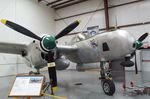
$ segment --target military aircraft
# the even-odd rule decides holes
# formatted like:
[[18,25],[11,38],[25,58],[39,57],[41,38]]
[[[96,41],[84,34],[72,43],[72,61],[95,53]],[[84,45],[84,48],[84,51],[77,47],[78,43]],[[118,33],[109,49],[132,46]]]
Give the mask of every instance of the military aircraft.
[[[143,34],[138,40],[134,40],[136,39],[128,32],[127,31],[118,29],[113,31],[108,31],[101,34],[97,34],[93,36],[89,37],[85,35],[79,33],[76,37],[78,38],[71,41],[70,45],[58,45],[56,41],[58,39],[66,35],[75,28],[79,25],[80,21],[77,20],[65,28],[65,29],[55,36],[49,35],[45,35],[42,37],[37,36],[36,34],[21,26],[15,23],[8,20],[2,19],[1,22],[2,23],[16,31],[31,38],[36,39],[28,45],[17,44],[5,43],[0,43],[0,52],[2,53],[6,53],[19,54],[26,58],[28,58],[32,63],[39,73],[39,70],[47,65],[50,78],[51,86],[54,91],[57,87],[57,82],[56,69],[60,70],[65,69],[69,66],[69,62],[65,59],[61,57],[62,55],[66,56],[66,58],[73,62],[77,63],[77,65],[79,65],[85,63],[89,63],[100,62],[100,72],[103,90],[106,95],[113,95],[115,92],[115,86],[113,81],[110,75],[107,74],[107,70],[105,70],[105,66],[106,62],[119,59],[121,58],[125,58],[125,59],[121,64],[128,67],[132,66],[135,64],[134,63],[129,59],[135,55],[135,51],[140,48],[143,44],[142,42],[148,35],[148,33]],[[136,73],[137,71],[137,66],[135,65],[136,69]]]

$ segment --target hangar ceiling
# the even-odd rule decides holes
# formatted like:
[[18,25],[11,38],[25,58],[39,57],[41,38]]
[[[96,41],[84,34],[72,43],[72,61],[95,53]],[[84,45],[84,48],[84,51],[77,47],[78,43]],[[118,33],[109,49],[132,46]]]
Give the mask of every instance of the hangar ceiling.
[[50,7],[55,9],[56,10],[66,7],[76,4],[81,3],[89,0],[38,0],[38,2],[43,2],[44,3],[48,6],[50,6]]

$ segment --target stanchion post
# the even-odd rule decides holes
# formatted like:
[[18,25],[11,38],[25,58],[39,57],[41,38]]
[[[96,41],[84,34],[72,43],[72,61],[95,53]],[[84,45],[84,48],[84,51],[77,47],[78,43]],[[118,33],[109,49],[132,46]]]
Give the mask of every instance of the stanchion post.
[[18,97],[14,97],[14,99],[18,99]]

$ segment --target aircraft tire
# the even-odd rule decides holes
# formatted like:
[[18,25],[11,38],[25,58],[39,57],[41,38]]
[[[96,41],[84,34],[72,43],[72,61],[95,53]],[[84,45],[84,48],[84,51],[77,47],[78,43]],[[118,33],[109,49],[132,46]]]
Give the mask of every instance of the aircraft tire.
[[105,94],[111,96],[115,93],[115,85],[113,81],[111,80],[104,80],[102,84],[102,87]]

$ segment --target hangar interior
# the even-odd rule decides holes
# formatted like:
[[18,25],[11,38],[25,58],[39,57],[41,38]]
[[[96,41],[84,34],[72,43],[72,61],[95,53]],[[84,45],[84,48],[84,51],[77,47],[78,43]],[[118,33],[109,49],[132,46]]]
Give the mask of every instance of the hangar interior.
[[[61,30],[76,20],[81,20],[81,23],[72,31],[68,35],[63,37],[58,40],[58,44],[67,45],[71,42],[72,38],[81,33],[88,33],[87,27],[98,26],[98,33],[100,33],[109,30],[118,29],[122,29],[127,31],[137,40],[143,33],[150,32],[150,15],[149,11],[150,7],[150,0],[1,0],[0,7],[0,19],[7,19],[12,21],[23,26],[32,31],[37,35],[40,36],[44,34],[50,34],[54,35],[58,34]],[[94,63],[82,64],[81,68],[86,67],[87,71],[77,71],[76,63],[70,61],[70,66],[65,70],[57,71],[58,85],[59,90],[56,95],[64,97],[68,99],[97,99],[101,98],[108,99],[135,99],[133,98],[142,99],[149,99],[149,95],[140,95],[132,96],[125,93],[122,87],[124,82],[115,82],[116,87],[116,91],[113,96],[109,96],[105,95],[101,87],[101,83],[99,79],[100,73],[99,71],[100,63]],[[29,73],[29,71],[35,71],[35,69],[30,67],[31,64],[20,55],[11,54],[7,53],[0,53],[0,99],[15,99],[12,97],[8,97],[9,92],[11,88],[16,75],[23,73]],[[125,73],[122,78],[126,80],[127,86],[131,81],[140,86],[142,86],[144,80],[149,87],[150,85],[150,77],[147,75],[150,73],[149,60],[150,55],[149,49],[141,49],[136,52],[137,65],[139,73],[135,76],[135,67],[125,68]],[[4,42],[24,44],[28,44],[34,40],[29,37],[24,36],[0,23],[0,31],[1,35],[0,38],[0,42]],[[41,69],[41,73],[45,75],[48,81],[47,67]],[[148,36],[143,42],[149,46],[150,42],[150,37]],[[46,96],[44,97],[31,97],[31,99],[47,99],[51,98]],[[114,63],[112,66],[117,65],[116,67],[121,64]],[[26,97],[20,97],[17,99],[26,99]],[[81,85],[76,85],[76,83],[81,83]],[[115,49],[120,48],[117,45]],[[142,61],[145,59],[147,61]],[[134,61],[134,57],[132,60]]]

